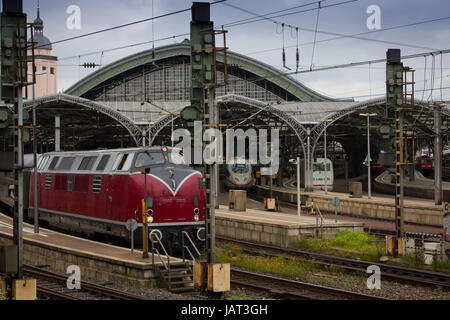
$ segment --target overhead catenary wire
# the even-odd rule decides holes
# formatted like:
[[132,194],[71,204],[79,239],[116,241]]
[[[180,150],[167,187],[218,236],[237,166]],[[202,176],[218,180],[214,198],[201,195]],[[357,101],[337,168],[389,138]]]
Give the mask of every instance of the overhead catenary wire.
[[[345,38],[351,38],[370,41],[393,44],[409,47],[412,47],[429,50],[438,50],[438,48],[432,48],[407,44],[360,37],[360,35],[396,29],[403,26],[393,26],[393,27],[365,32],[352,35],[339,34],[339,33],[317,30],[317,33],[320,33],[337,36],[336,38],[322,40],[320,41],[316,41],[316,43],[330,41]],[[283,23],[273,19],[275,18],[287,16],[293,14],[303,13],[317,10],[320,8],[315,8],[283,14],[281,15],[268,17],[271,13],[262,15],[224,2],[225,5],[253,15],[257,18],[249,18],[224,25],[227,27],[233,27],[249,23],[253,23],[258,21],[265,20],[280,24]],[[443,20],[450,19],[450,17],[443,17],[430,20],[412,23],[411,23],[402,27],[411,26]],[[321,6],[321,9],[335,6],[343,5],[351,2],[360,1],[358,0],[351,1],[347,1],[328,5]],[[311,32],[315,32],[315,29],[299,28],[301,30]],[[284,24],[288,27],[295,28],[295,26],[288,24]],[[315,3],[324,2],[328,0],[326,0],[313,2]],[[315,43],[313,41],[307,45]],[[272,50],[279,50],[277,49],[269,49]],[[247,54],[253,54],[252,52]],[[313,4],[311,3],[307,5]]]
[[443,65],[442,67],[443,61],[443,55],[440,55],[440,100],[443,101],[442,89],[443,83]]
[[[424,24],[446,20],[450,19],[450,16],[426,20],[418,22],[394,26],[386,28],[348,35],[325,31],[321,30],[317,30],[318,33],[337,36],[329,39],[317,40],[315,44],[348,38],[383,43],[396,45],[400,46],[416,48],[429,50],[433,50],[437,51],[440,48],[430,48],[428,47],[409,44],[391,41],[389,41],[360,37],[362,35],[371,34],[375,33],[382,32]],[[247,55],[251,55],[269,52],[278,50],[281,48],[274,48],[268,49],[244,53]],[[299,27],[300,30],[310,32],[315,32],[315,29],[301,28]],[[308,42],[301,45],[302,46],[312,45],[315,42]]]
[[421,100],[425,99],[424,98],[424,94],[426,89],[427,83],[426,73],[427,71],[427,56],[424,56],[424,73],[423,77],[424,81],[424,86],[423,88]]
[[[344,97],[340,97],[337,99],[343,99],[360,98],[366,98],[371,96],[369,95],[360,95],[358,96]],[[382,93],[372,94],[372,97],[377,96],[382,96],[386,94],[385,92]],[[428,89],[424,90],[420,89],[422,90],[415,90],[415,92],[419,92],[423,91],[428,92],[432,90],[433,89]],[[446,90],[450,89],[450,86],[446,87],[441,88],[444,90]],[[429,103],[428,100],[427,103]]]
[[[328,70],[345,68],[358,66],[386,62],[386,58],[382,58],[384,59],[379,59],[362,61],[336,65],[319,68],[317,68],[310,70],[305,70],[290,72],[281,72],[281,70],[278,74],[272,75],[267,75],[255,77],[247,81],[253,82],[258,81],[262,79],[274,78],[279,77],[292,75],[297,74],[316,72]],[[450,53],[450,49],[441,50],[437,51],[421,53],[406,55],[402,56],[401,59],[411,59],[426,56],[441,54],[446,54]]]
[[[389,41],[378,40],[369,38],[355,37],[357,36],[376,32],[380,32],[413,26],[428,23],[450,19],[450,15],[449,17],[445,17],[422,21],[415,23],[405,24],[367,32],[360,33],[352,35],[343,35],[341,34],[334,38],[319,40],[315,43],[320,43],[347,38],[354,38],[360,40],[372,41],[408,47],[422,48],[428,50],[440,50],[435,48],[430,48]],[[174,35],[165,37],[150,41],[144,41],[122,46],[94,51],[77,55],[59,58],[59,61],[78,58],[78,56],[87,56],[97,54],[103,52],[108,52],[135,47],[151,43],[163,41],[171,39],[190,35],[190,33],[181,33],[183,34]],[[247,55],[253,55],[273,51],[281,49],[279,48],[275,48],[271,49],[268,49],[245,53]],[[303,31],[313,32],[315,30],[297,27],[296,28]],[[331,33],[319,30],[316,32],[325,34],[338,35],[335,33]],[[309,42],[298,45],[300,46],[304,46],[313,44],[313,42]],[[230,24],[222,24],[222,27],[230,27]],[[236,7],[227,3],[223,3],[229,6]],[[310,4],[317,3],[318,1],[310,3]],[[289,48],[293,46],[285,46]],[[290,9],[280,10],[285,11]],[[257,16],[263,16],[262,14]]]
[[[155,40],[150,41],[146,41],[132,44],[109,49],[96,51],[88,53],[81,54],[81,56],[94,54],[98,53],[102,51],[107,52],[123,49],[146,44],[180,37],[190,35],[190,33],[184,33],[182,34],[170,36]],[[310,3],[297,6],[287,9],[280,10],[263,15],[258,15],[261,17],[276,13],[283,12],[296,8],[303,7],[318,3],[320,1],[315,1]],[[249,18],[237,21],[226,24],[222,24],[222,28],[227,27],[233,27],[235,23],[251,23],[252,21],[248,22]],[[326,6],[323,6],[323,8],[337,6],[351,2],[361,1],[359,0],[350,0]],[[309,11],[316,10],[316,8],[308,10],[289,13],[288,15],[305,12]],[[136,23],[148,21],[152,19],[156,19],[163,16],[156,17],[138,21]],[[78,57],[78,55],[76,56],[64,57],[59,60],[72,59]],[[229,4],[224,2],[228,0],[223,0],[214,2],[210,4],[222,3],[228,5]],[[78,38],[76,37],[67,39],[63,40],[65,41],[72,40]],[[97,32],[109,31],[109,29],[105,29]],[[321,2],[330,1],[328,0],[321,0]],[[84,36],[88,36],[92,34],[81,35]],[[189,8],[184,11],[190,10]],[[232,5],[228,6],[236,7]],[[50,43],[55,44],[56,42]]]
[[369,71],[368,69],[369,77],[369,86],[370,98],[372,98],[372,87],[371,72],[371,65],[369,62]]
[[317,37],[317,33],[319,20],[321,5],[321,1],[319,1],[318,4],[318,6],[316,20],[315,28],[313,45],[312,52],[310,68],[311,71],[313,69],[314,63],[313,65],[314,59],[315,49]]
[[[275,18],[283,17],[301,13],[304,13],[314,11],[319,9],[317,8],[313,8],[297,11],[285,13],[278,15],[272,15],[275,13],[270,13],[261,15],[253,13],[251,11],[232,5],[228,3],[223,4],[248,13],[255,15],[255,18],[248,18],[237,21],[231,23],[225,24],[225,27],[233,27],[250,23],[253,23],[264,20],[270,20],[273,22],[277,22]],[[321,6],[321,8],[327,8],[334,7],[360,1],[361,0],[348,0],[340,2]],[[328,0],[320,0],[322,1],[317,1],[300,6],[298,7],[303,7],[307,6],[321,2],[330,1]],[[291,27],[295,27],[296,26],[288,25]]]
[[[333,69],[339,67],[345,67],[341,65],[342,66],[333,66],[325,68],[317,69],[313,71],[319,71],[328,69],[333,68]],[[299,72],[297,68],[296,70],[297,71],[291,74],[300,73],[303,73],[307,71],[301,71]],[[447,18],[440,18],[438,19],[433,19],[433,21],[442,20]],[[353,67],[358,64],[354,64],[349,65],[349,67]],[[151,41],[150,41],[153,45],[156,40],[154,39]],[[392,28],[386,28],[386,30],[388,30],[393,28],[395,27],[390,27]],[[165,39],[174,38],[174,36],[173,36],[172,37],[168,37]],[[104,53],[107,50],[101,50],[103,51],[99,51]],[[80,56],[81,55],[76,56],[79,58]],[[407,24],[410,25],[414,25],[412,24]],[[444,52],[445,50],[441,51]],[[431,20],[427,21],[428,22]],[[401,26],[396,26],[399,27]],[[186,35],[188,34],[183,34]],[[372,62],[375,63],[377,62]],[[318,40],[317,42],[319,42]]]
[[283,67],[289,70],[291,70],[290,68],[286,66],[286,62],[285,45],[285,24],[283,23],[281,24],[282,28],[282,57]]
[[[185,9],[179,10],[156,16],[132,22],[111,27],[91,32],[76,36],[60,40],[55,41],[47,44],[43,44],[39,46],[36,46],[33,48],[38,49],[44,46],[57,44],[78,39],[98,34],[134,25],[166,17],[186,12],[191,11],[191,8],[187,8]],[[209,3],[209,5],[213,5],[227,1],[228,0],[219,0]]]
[[430,100],[433,101],[433,96],[435,72],[435,54],[431,54],[432,59],[432,63],[430,73],[431,73],[430,78],[430,85],[431,91],[430,89],[430,94],[428,97],[427,101],[430,102]]
[[298,27],[296,27],[296,71],[298,71],[299,67],[300,60],[299,51],[299,36]]
[[[155,45],[154,45],[155,43],[154,38],[155,40],[154,35],[154,19],[152,19],[152,58],[155,59]],[[154,0],[152,0],[152,17],[154,17]]]

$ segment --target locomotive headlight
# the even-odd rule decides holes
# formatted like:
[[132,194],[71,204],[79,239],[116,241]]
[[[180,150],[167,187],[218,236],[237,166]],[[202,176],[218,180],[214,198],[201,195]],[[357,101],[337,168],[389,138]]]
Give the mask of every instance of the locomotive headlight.
[[152,223],[154,219],[153,217],[153,213],[154,213],[152,209],[148,209],[147,212],[147,221],[148,223]]
[[199,210],[200,209],[196,208],[194,210],[194,219],[197,223],[199,220]]

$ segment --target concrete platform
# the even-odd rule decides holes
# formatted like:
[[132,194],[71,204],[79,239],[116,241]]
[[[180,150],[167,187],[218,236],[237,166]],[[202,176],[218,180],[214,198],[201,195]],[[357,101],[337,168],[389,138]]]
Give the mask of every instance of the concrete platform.
[[314,237],[318,232],[318,236],[328,238],[337,234],[340,230],[363,231],[364,224],[360,222],[342,221],[335,222],[334,220],[324,219],[321,229],[317,227],[315,216],[302,215],[300,217],[289,214],[251,209],[245,211],[231,211],[225,206],[221,205],[219,209],[216,209],[216,235],[237,239],[269,244],[283,247],[287,247],[294,241],[306,237]]
[[[24,261],[37,265],[47,265],[56,270],[65,273],[69,265],[76,265],[80,267],[82,279],[87,279],[102,282],[112,282],[121,286],[136,287],[157,287],[158,278],[153,271],[151,253],[148,259],[142,259],[142,251],[134,250],[134,254],[128,249],[80,238],[41,228],[39,234],[35,234],[32,225],[24,223],[23,233],[24,245]],[[0,245],[12,244],[13,235],[12,218],[0,213]],[[180,262],[178,258],[170,257],[170,262]],[[155,264],[161,263],[159,258],[155,256]],[[167,257],[163,258],[167,261]]]
[[[335,208],[330,201],[337,196],[341,201],[338,209],[340,215],[348,215],[358,217],[375,218],[395,221],[395,201],[394,196],[384,195],[373,195],[369,200],[366,195],[361,198],[351,198],[349,193],[331,192],[330,191],[326,195],[324,191],[316,190],[313,192],[305,192],[302,188],[301,193],[302,201],[313,202],[318,205],[322,212],[334,212]],[[436,206],[432,200],[423,199],[405,198],[404,205],[405,222],[417,224],[442,227],[443,223],[443,205]],[[281,188],[277,187],[273,187],[273,195],[284,201],[295,203],[297,202],[297,189],[286,187]],[[257,185],[256,192],[260,195],[267,196],[269,193],[269,186],[263,185]]]

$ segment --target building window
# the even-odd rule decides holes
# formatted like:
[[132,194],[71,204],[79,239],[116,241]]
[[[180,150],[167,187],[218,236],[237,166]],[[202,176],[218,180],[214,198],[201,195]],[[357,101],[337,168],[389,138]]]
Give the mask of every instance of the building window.
[[54,69],[52,66],[50,69],[50,74],[54,74]]
[[46,66],[43,66],[42,69],[44,71],[46,71]]

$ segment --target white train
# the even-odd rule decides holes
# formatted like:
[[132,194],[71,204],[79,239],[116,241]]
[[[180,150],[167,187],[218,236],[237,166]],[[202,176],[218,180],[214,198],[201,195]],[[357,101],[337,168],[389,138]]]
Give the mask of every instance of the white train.
[[249,189],[253,187],[255,183],[254,178],[252,174],[252,167],[247,160],[242,163],[228,164],[226,166],[226,170],[225,187],[229,189]]
[[[320,158],[316,158],[312,164],[312,185],[313,189],[320,190],[325,190],[325,184],[327,187],[327,191],[332,191],[334,188],[334,173],[333,164],[330,159]],[[300,159],[300,171],[301,173],[300,177],[301,181],[301,186],[305,186],[305,163],[304,159]],[[294,162],[295,159],[293,159],[289,162]],[[296,165],[294,165],[294,169],[296,170]]]
[[312,174],[313,172],[313,189],[325,190],[325,185],[327,186],[327,190],[329,191],[333,190],[334,186],[334,174],[333,165],[330,159],[321,158],[317,158],[313,163]]

